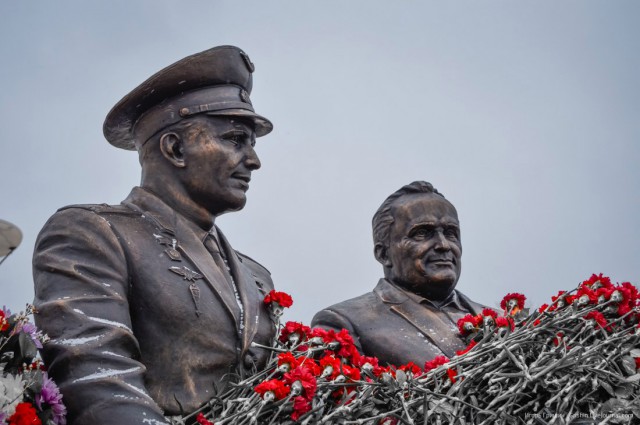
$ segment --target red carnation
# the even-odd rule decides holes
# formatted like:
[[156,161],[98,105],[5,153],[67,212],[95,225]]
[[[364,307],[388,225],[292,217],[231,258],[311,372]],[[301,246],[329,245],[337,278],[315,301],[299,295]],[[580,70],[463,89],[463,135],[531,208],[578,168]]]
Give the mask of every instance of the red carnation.
[[294,398],[293,405],[293,412],[291,417],[294,421],[298,421],[300,417],[311,410],[311,405],[309,401],[303,397],[299,396]]
[[346,364],[342,364],[341,367],[341,374],[346,377],[348,382],[357,381],[361,379],[361,374],[359,369],[357,368],[352,367]]
[[389,368],[380,367],[378,358],[374,357],[363,356],[359,356],[354,363],[355,366],[360,367],[363,371],[370,370],[375,377],[379,377],[383,372],[388,372]]
[[485,317],[489,317],[496,318],[498,315],[498,313],[494,310],[490,308],[484,308],[482,311],[482,315]]
[[471,350],[471,349],[477,345],[477,342],[474,340],[472,340],[467,346],[465,349],[456,351],[456,355],[458,355],[460,356],[465,354]]
[[355,347],[353,338],[346,329],[342,329],[337,333],[335,335],[336,341],[340,342],[340,347],[337,353],[340,356],[347,358],[351,357],[357,351]]
[[624,282],[620,285],[616,285],[612,291],[611,299],[617,303],[618,303],[618,308],[617,312],[619,316],[624,316],[634,308],[638,303],[638,292],[637,288],[628,282]]
[[482,322],[482,317],[479,315],[475,316],[475,315],[468,314],[463,317],[457,321],[458,328],[461,335],[467,335],[478,330],[480,325]]
[[323,336],[324,342],[329,345],[329,349],[335,351],[338,356],[348,359],[355,364],[359,355],[352,337],[346,329],[343,329],[337,333],[332,330],[327,331]]
[[301,367],[306,369],[314,376],[318,376],[320,375],[322,371],[320,366],[316,363],[316,361],[311,358],[303,358],[301,362],[300,360],[299,367]]
[[290,352],[287,352],[278,354],[278,361],[277,363],[280,371],[288,372],[288,371],[293,369],[299,365],[298,359]]
[[596,289],[595,293],[597,297],[598,301],[598,303],[602,303],[609,300],[614,292],[614,288],[612,287],[609,288],[605,287],[601,287]]
[[564,334],[563,332],[558,332],[554,338],[553,340],[553,344],[556,346],[558,346],[563,342]]
[[500,305],[503,310],[508,314],[515,314],[524,308],[526,298],[523,294],[517,293],[508,293],[502,300]]
[[268,305],[272,303],[277,303],[280,307],[287,308],[292,306],[293,302],[292,298],[288,293],[272,290],[264,297],[264,303]]
[[36,410],[32,404],[27,402],[22,402],[17,405],[14,413],[8,420],[8,425],[42,425],[41,421],[37,414]]
[[553,304],[549,311],[555,310],[556,308],[560,308],[572,304],[576,297],[572,295],[567,294],[566,291],[559,291],[556,296],[552,296],[552,300]]
[[201,412],[196,416],[196,420],[198,424],[203,425],[214,425],[214,423],[206,419],[206,418],[202,412]]
[[602,328],[606,330],[609,330],[608,322],[607,321],[603,314],[597,311],[591,311],[585,316],[584,317],[585,320],[593,320]]
[[424,367],[424,371],[427,372],[436,368],[449,362],[448,358],[444,356],[438,356],[433,359],[429,361],[426,362]]
[[[322,339],[324,343],[328,342],[324,339],[329,335],[330,331],[325,329],[317,327],[313,327],[315,328],[312,328],[309,334],[309,338],[318,338]],[[336,331],[331,331],[332,332],[336,333],[334,332]]]
[[255,387],[254,391],[264,398],[265,398],[265,394],[271,392],[276,400],[280,400],[288,396],[290,392],[290,388],[283,382],[277,379],[272,379],[267,381],[262,382]]
[[[337,382],[343,382],[350,383],[355,381],[359,381],[361,377],[360,370],[356,368],[350,366],[346,364],[341,364],[340,369],[340,374],[335,378],[339,379],[343,377],[342,381]],[[332,397],[339,399],[345,396],[345,394],[349,394],[356,390],[356,384],[351,384],[353,385],[343,386],[336,390],[332,393]],[[348,400],[347,404],[351,402],[353,400]]]
[[9,327],[10,326],[7,320],[5,311],[1,309],[0,310],[0,331],[5,332]]
[[310,327],[309,327],[299,322],[288,321],[285,325],[281,331],[280,334],[279,340],[283,343],[291,342],[292,345],[296,345],[300,342],[304,341],[307,336],[311,331]]
[[320,367],[322,370],[322,377],[328,377],[333,380],[340,372],[341,361],[332,354],[326,354],[320,361]]
[[410,372],[413,376],[417,377],[421,375],[422,371],[419,366],[412,362],[410,362],[406,364],[399,367],[398,370],[401,370],[406,372]]
[[512,318],[510,317],[498,317],[495,319],[495,323],[497,327],[509,327],[512,332],[515,328],[515,324]]
[[308,400],[311,400],[315,394],[317,386],[316,379],[312,373],[307,368],[299,366],[283,376],[286,383],[292,386],[292,390],[296,386],[298,394]]
[[[627,304],[626,303],[622,303],[618,305],[617,314],[620,316],[624,316],[631,311],[632,308]],[[628,316],[626,320],[630,320]]]
[[446,374],[447,372],[448,379],[449,379],[451,383],[455,383],[455,382],[457,375],[457,371],[453,369],[447,369]]
[[628,291],[629,298],[629,302],[635,305],[639,300],[639,292],[637,288],[632,284],[629,282],[623,282],[620,286]]
[[587,287],[590,289],[594,290],[601,287],[605,287],[609,288],[613,286],[609,277],[604,276],[601,272],[599,275],[594,274],[588,279],[582,282],[581,287]]
[[598,296],[595,291],[586,286],[583,287],[579,288],[577,292],[575,297],[577,300],[577,305],[582,306],[590,304],[598,304]]

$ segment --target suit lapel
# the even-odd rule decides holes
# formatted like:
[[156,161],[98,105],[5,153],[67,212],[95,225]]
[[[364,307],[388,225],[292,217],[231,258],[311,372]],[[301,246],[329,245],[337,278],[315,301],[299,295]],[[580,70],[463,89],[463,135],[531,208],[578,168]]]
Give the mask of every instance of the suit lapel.
[[[457,293],[460,301],[473,315],[477,315],[481,313],[484,308],[490,308],[483,305],[477,303],[471,300],[465,295],[458,291]],[[496,309],[490,309],[495,311],[500,314]]]
[[216,228],[217,230],[222,249],[224,249],[226,254],[229,267],[241,299],[244,313],[243,353],[249,349],[258,328],[259,313],[260,301],[262,297],[259,293],[258,288],[253,277],[250,273],[247,267],[243,266],[238,258],[236,253],[231,247],[229,243],[220,230]]
[[452,328],[440,318],[438,314],[430,308],[416,302],[390,283],[382,278],[375,291],[385,304],[389,305],[390,310],[401,317],[421,332],[431,343],[437,347],[449,358],[454,357],[456,349],[460,349],[461,342]]
[[453,338],[458,339],[449,327],[432,311],[416,303],[409,299],[405,303],[389,307],[393,312],[399,315],[415,327],[433,344],[437,347],[449,358],[453,357],[455,354],[454,346],[461,344]]

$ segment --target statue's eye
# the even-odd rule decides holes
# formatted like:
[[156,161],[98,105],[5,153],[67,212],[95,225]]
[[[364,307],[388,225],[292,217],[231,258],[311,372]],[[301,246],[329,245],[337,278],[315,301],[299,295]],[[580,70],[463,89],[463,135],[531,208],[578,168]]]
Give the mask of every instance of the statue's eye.
[[452,227],[453,228],[446,228],[444,232],[445,237],[452,239],[458,239],[458,231],[457,229]]
[[222,139],[232,144],[237,147],[240,147],[246,145],[250,145],[254,148],[256,141],[255,136],[247,133],[243,131],[233,131],[222,136]]
[[229,142],[236,146],[237,146],[241,143],[241,139],[240,136],[236,135],[228,135],[230,136],[226,136],[224,139]]
[[431,228],[426,227],[422,227],[417,229],[413,232],[411,236],[415,239],[424,239],[430,237],[433,233],[433,229]]

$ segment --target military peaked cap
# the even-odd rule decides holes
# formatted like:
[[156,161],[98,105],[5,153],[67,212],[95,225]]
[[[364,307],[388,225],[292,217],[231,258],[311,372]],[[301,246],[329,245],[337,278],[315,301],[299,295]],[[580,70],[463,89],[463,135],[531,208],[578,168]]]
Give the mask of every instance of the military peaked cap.
[[267,119],[255,113],[249,97],[252,87],[252,74],[255,67],[245,52],[235,46],[219,46],[187,57],[159,71],[134,89],[116,104],[107,115],[103,127],[104,136],[114,146],[129,150],[135,150],[157,132],[188,117],[199,114],[231,116],[241,116],[253,122],[258,137],[268,134],[273,128],[272,123]]

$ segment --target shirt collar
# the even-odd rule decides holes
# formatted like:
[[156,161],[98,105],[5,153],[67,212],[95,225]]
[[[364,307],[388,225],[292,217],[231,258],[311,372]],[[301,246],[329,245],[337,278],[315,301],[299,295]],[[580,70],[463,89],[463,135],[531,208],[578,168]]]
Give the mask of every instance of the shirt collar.
[[402,292],[408,297],[418,304],[426,304],[431,306],[437,309],[442,309],[446,307],[452,307],[456,308],[460,310],[467,310],[460,301],[457,291],[453,290],[449,296],[444,300],[440,302],[435,301],[422,297],[422,296],[391,283],[397,289]]

